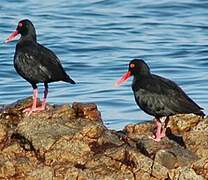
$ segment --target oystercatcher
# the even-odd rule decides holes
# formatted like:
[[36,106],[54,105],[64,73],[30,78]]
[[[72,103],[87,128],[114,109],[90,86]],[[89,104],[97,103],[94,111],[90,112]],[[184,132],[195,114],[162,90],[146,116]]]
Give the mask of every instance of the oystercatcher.
[[152,138],[156,141],[160,141],[165,136],[166,126],[170,116],[177,114],[187,114],[192,113],[201,116],[206,115],[202,112],[202,108],[199,106],[174,82],[170,80],[151,73],[150,69],[146,63],[141,59],[133,59],[129,64],[129,69],[116,83],[117,86],[121,84],[125,81],[131,76],[133,76],[132,90],[133,90],[136,103],[146,113],[155,117],[155,123],[157,128],[155,134]]
[[[27,19],[26,19],[19,21],[16,30],[7,38],[6,43],[12,41],[18,34],[22,35],[16,46],[16,49],[14,57],[14,66],[18,74],[21,76],[31,84],[33,88],[33,104],[31,108],[27,108],[22,112],[26,112],[28,116],[33,112],[45,110],[46,106],[46,100],[48,92],[48,83],[57,81],[61,81],[68,82],[72,84],[76,83],[67,75],[62,66],[60,61],[53,51],[47,48],[37,42],[35,28],[31,21]],[[44,83],[45,91],[44,89],[44,94],[41,107],[37,107],[38,90],[37,85],[39,83]]]

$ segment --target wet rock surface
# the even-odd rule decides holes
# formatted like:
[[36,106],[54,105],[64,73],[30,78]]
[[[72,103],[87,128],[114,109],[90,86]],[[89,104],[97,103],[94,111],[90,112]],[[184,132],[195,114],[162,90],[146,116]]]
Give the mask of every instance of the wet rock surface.
[[3,107],[0,111],[0,179],[39,179],[43,180],[48,179],[83,179],[136,179],[140,180],[173,179],[201,179],[208,179],[208,119],[192,115],[178,115],[170,118],[168,126],[167,137],[158,142],[153,141],[150,137],[154,128],[152,121],[141,124],[131,125],[127,125],[123,131],[116,132],[116,131],[107,129],[103,124],[100,113],[95,104],[78,103],[59,105],[47,105],[47,110],[43,112],[35,113],[28,117],[21,111],[32,104],[31,98],[27,98]]

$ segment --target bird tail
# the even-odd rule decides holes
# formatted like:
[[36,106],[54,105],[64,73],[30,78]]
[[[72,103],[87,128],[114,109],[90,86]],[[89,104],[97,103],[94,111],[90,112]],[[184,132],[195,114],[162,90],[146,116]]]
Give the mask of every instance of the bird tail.
[[205,116],[204,112],[200,110],[199,112],[194,113],[194,114],[204,117]]
[[72,84],[76,84],[74,80],[72,80],[67,74],[67,77],[62,81],[68,82]]

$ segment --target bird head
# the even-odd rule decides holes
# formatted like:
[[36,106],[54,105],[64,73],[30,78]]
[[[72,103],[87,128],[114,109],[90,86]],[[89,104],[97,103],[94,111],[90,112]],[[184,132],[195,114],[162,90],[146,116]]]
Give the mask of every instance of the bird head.
[[138,77],[142,77],[144,75],[148,75],[150,74],[150,70],[147,64],[141,59],[132,59],[134,60],[130,61],[128,71],[122,75],[122,77],[118,80],[116,81],[115,86],[119,86],[124,82],[131,76]]
[[36,39],[36,36],[35,29],[31,21],[27,19],[26,19],[19,21],[15,31],[6,39],[5,43],[7,43],[11,41],[19,34],[23,37],[29,34],[30,35],[34,38],[32,39]]

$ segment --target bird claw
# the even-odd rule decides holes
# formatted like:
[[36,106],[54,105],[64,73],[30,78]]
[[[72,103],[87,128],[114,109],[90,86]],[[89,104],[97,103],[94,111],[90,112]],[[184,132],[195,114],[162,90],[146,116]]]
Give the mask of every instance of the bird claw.
[[148,136],[149,138],[157,142],[161,141],[161,138],[163,137],[157,137],[154,135],[152,136]]
[[33,112],[41,111],[45,110],[45,107],[41,106],[39,107],[34,107],[36,108],[33,107],[24,109],[23,112],[24,113],[26,113],[26,116],[30,116]]

